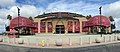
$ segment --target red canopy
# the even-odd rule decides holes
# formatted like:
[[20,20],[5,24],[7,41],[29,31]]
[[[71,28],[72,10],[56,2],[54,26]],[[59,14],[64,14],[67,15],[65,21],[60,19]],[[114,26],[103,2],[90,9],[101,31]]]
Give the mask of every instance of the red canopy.
[[[105,16],[101,16],[101,20],[100,21],[100,16],[98,15],[99,16],[95,16],[89,19],[90,20],[86,23],[90,24],[87,26],[100,26],[98,25],[102,24],[102,26],[109,27],[111,25],[110,22],[109,18],[108,18]],[[100,22],[101,22],[101,23],[100,24]]]
[[[35,27],[34,24],[35,23],[31,20],[25,17],[20,16],[18,17],[17,17],[11,20],[10,24],[10,28],[14,28],[18,27],[18,23],[19,25],[19,27]],[[18,22],[19,20],[19,24]]]

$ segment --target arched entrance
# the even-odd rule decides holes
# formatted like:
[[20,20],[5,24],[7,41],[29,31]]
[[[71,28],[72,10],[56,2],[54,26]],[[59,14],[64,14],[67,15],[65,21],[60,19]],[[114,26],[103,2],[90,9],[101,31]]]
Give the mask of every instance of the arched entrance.
[[64,34],[65,33],[65,29],[64,25],[56,25],[56,34]]

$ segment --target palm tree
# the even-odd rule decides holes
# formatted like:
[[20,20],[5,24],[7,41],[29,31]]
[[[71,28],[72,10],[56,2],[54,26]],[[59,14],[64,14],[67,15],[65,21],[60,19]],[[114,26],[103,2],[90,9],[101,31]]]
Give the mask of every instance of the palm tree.
[[12,16],[11,15],[7,15],[7,19],[11,20],[12,18]]

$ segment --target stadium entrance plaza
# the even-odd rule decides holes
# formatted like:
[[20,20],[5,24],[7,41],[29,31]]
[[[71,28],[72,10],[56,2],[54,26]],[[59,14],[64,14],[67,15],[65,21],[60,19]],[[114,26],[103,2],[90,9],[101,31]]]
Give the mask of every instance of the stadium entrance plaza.
[[[65,34],[67,35],[63,34],[51,34],[53,35],[49,34],[38,34],[36,35],[24,36],[20,36],[20,38],[11,38],[4,36],[0,36],[2,37],[1,40],[1,44],[5,44],[17,46],[33,47],[37,47],[38,48],[42,47],[47,48],[65,48],[70,47],[68,48],[75,47],[82,47],[86,46],[99,45],[113,43],[119,42],[120,36],[119,34],[102,34],[102,38],[100,34],[94,35],[87,35],[73,34]],[[56,46],[57,42],[63,45],[60,46]]]

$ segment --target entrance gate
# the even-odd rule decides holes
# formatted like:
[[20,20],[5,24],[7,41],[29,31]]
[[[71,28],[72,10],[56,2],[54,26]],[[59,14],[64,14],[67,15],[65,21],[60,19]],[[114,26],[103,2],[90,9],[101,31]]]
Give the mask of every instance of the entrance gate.
[[56,34],[61,34],[65,33],[65,29],[64,25],[56,25]]

